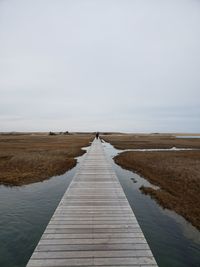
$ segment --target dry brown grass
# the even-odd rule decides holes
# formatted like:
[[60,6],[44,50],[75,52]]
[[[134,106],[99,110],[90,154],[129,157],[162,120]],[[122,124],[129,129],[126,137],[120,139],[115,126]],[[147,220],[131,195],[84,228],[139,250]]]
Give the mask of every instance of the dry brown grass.
[[[154,184],[160,186],[159,191],[148,187],[142,187],[141,189],[145,194],[149,194],[153,198],[157,200],[163,207],[173,210],[184,217],[200,230],[200,151],[196,151],[189,151],[145,152],[124,152],[115,157],[115,162],[124,168],[137,172]],[[125,148],[135,148],[135,144],[134,140],[131,146],[127,147],[127,140],[125,136],[125,144],[123,147],[123,140],[120,136],[120,142],[118,147],[117,140],[115,136],[115,140],[110,143],[114,144],[116,147]],[[199,139],[189,141],[180,139],[179,144],[193,144],[193,147],[198,147],[200,141]],[[154,138],[152,142],[148,142],[148,145],[156,144],[150,148],[158,147],[156,143]],[[161,146],[161,138],[158,142],[158,145]],[[167,145],[165,137],[163,142]],[[109,137],[109,141],[111,141],[113,137]],[[139,148],[143,148],[141,142]],[[140,140],[144,137],[140,138]]]
[[90,134],[86,134],[62,135],[50,136],[46,134],[39,134],[31,135],[26,135],[0,135],[0,184],[11,185],[18,185],[27,184],[43,180],[55,175],[59,175],[64,173],[68,170],[76,165],[76,157],[83,154],[85,152],[81,148],[88,145],[91,140],[95,137]]
[[170,148],[174,147],[181,148],[200,148],[200,138],[189,138],[191,139],[185,138],[176,138],[176,137],[172,135],[163,134],[147,135],[128,134],[124,135],[103,135],[102,138],[106,141],[112,143],[113,146],[118,149],[127,149],[148,148]]

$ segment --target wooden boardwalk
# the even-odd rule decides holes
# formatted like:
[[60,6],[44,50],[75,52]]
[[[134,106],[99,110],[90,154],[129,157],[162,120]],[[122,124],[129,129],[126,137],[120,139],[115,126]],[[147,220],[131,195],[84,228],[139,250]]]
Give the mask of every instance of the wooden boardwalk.
[[101,142],[95,139],[91,146],[66,192],[63,197],[39,242],[30,260],[27,265],[29,267],[49,267],[74,266],[78,267],[87,266],[117,266],[126,267],[130,266],[139,267],[156,267],[157,265],[140,227],[128,202],[121,186],[109,160],[106,156]]

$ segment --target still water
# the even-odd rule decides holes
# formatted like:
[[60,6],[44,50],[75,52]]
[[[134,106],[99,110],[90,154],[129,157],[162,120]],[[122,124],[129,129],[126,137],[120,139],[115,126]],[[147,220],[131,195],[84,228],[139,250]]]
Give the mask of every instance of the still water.
[[[0,267],[24,267],[29,259],[53,213],[72,179],[74,174],[79,166],[77,163],[77,166],[63,175],[55,177],[45,181],[25,186],[17,187],[10,187],[0,186]],[[142,195],[138,188],[143,184],[150,185],[147,181],[136,174],[123,169],[117,165],[111,160],[114,168],[119,178],[131,206],[136,216],[150,246],[160,267],[200,267],[200,233],[180,216],[176,215],[173,211],[163,210],[157,203],[148,196]],[[115,149],[108,143],[104,143],[103,145],[109,157],[115,156],[119,151]],[[84,156],[78,158],[78,163],[82,160]]]
[[183,138],[190,139],[193,138],[191,139],[200,138],[200,135],[190,135],[186,136],[182,135],[180,136],[176,136],[176,138],[181,138],[185,139]]
[[54,177],[48,180],[24,186],[14,187],[0,186],[0,267],[25,267],[31,255],[55,210],[59,202],[71,181],[84,155],[77,158],[78,164],[71,170],[60,176]]

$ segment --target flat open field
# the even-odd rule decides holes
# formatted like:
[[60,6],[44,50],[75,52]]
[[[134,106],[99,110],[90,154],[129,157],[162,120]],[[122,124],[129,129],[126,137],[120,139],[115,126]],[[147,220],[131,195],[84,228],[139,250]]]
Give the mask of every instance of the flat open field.
[[[161,188],[157,190],[151,188],[143,187],[141,189],[145,194],[149,194],[153,198],[157,200],[163,207],[173,210],[184,217],[200,230],[200,155],[200,151],[196,150],[192,151],[170,151],[162,152],[158,151],[154,152],[123,152],[114,158],[115,162],[124,168],[137,172],[154,184]],[[174,137],[160,137],[150,136],[144,137],[126,136],[106,136],[105,140],[110,142],[117,148],[123,149],[132,148],[159,148],[175,146],[180,147],[187,147],[200,148],[200,139],[174,139]]]
[[31,135],[29,134],[21,135],[0,135],[0,184],[9,185],[18,185],[27,184],[43,180],[55,175],[61,175],[76,165],[76,161],[75,157],[82,155],[84,152],[81,148],[89,145],[89,143],[95,137],[90,134],[83,134],[61,135],[50,136],[47,134],[40,134]]
[[[167,134],[156,134],[152,135],[144,134],[138,135],[140,134],[130,134],[116,135],[112,134],[114,135],[102,135],[102,137],[105,141],[110,142],[111,142],[114,147],[118,149],[127,149],[150,148],[170,148],[174,147],[181,148],[199,148],[200,150],[200,138],[177,138],[173,135]],[[181,134],[177,134],[180,135],[181,137]]]

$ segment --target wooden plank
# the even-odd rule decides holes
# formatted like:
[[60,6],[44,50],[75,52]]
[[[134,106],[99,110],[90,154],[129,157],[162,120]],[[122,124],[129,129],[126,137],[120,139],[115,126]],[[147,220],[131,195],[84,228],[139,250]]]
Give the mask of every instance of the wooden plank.
[[102,238],[90,239],[83,239],[85,238],[77,239],[68,239],[70,238],[64,239],[55,239],[57,238],[51,239],[41,239],[39,243],[39,244],[44,245],[59,245],[64,244],[62,245],[73,244],[100,244],[104,243],[109,244],[126,244],[130,243],[141,244],[147,243],[146,242],[145,238],[135,237],[131,237],[133,238],[108,238],[100,239]]
[[113,221],[107,220],[87,220],[89,221],[83,220],[51,220],[52,221],[48,224],[51,225],[78,225],[82,226],[83,225],[102,225],[121,225],[125,224],[126,226],[133,225],[133,224],[136,225],[138,224],[136,220],[122,220],[116,221],[118,220]]
[[54,246],[52,245],[40,245],[40,244],[37,246],[35,251],[78,251],[93,251],[91,250],[97,251],[102,250],[100,251],[119,250],[149,250],[149,248],[147,244],[134,244],[130,243],[132,244],[105,244],[97,244],[94,246],[93,244],[89,244],[67,245],[58,245]]
[[44,233],[42,237],[42,239],[60,239],[64,238],[65,239],[69,238],[74,239],[79,238],[88,238],[86,239],[92,238],[90,239],[99,238],[124,238],[141,237],[145,238],[144,237],[142,232],[138,232],[140,233],[88,233],[76,234],[78,233],[72,234],[56,234],[58,233],[50,234]]
[[77,219],[79,221],[89,221],[94,223],[96,221],[110,221],[112,222],[116,220],[120,221],[135,220],[136,222],[136,218],[133,216],[128,216],[124,217],[120,216],[107,216],[103,217],[102,215],[98,216],[91,215],[79,216],[81,215],[73,216],[67,216],[60,214],[62,215],[59,215],[52,217],[51,221],[75,221],[76,223]]
[[155,261],[153,257],[127,257],[121,258],[117,257],[113,258],[105,258],[107,257],[101,258],[94,258],[91,257],[87,258],[80,258],[72,259],[74,258],[68,259],[40,259],[42,260],[32,259],[30,260],[29,265],[31,267],[35,267],[39,266],[42,267],[47,266],[51,267],[60,266],[72,266],[70,267],[77,266],[106,266],[104,265],[113,266],[118,266],[129,265],[133,266],[135,265],[139,267],[143,265],[150,265],[150,267],[153,263],[155,266]]
[[137,224],[133,225],[132,224],[128,225],[125,224],[123,225],[118,224],[114,225],[106,224],[108,225],[86,225],[82,224],[84,225],[48,225],[47,230],[53,229],[57,229],[57,230],[61,229],[64,230],[65,228],[67,232],[67,229],[74,229],[74,231],[79,229],[83,230],[84,229],[89,231],[93,231],[97,229],[101,231],[103,231],[113,229],[117,229],[123,231],[127,229],[131,230],[136,229],[140,228],[139,227]]
[[100,251],[62,251],[38,252],[34,252],[32,259],[59,259],[64,258],[62,259],[73,258],[85,258],[96,257],[100,258],[109,257],[152,257],[152,254],[150,250],[116,250],[112,251],[112,250],[103,251],[99,250]]
[[63,233],[61,234],[68,233],[130,233],[141,232],[141,230],[139,226],[138,227],[132,228],[99,228],[95,228],[95,229],[91,227],[85,228],[65,228],[54,228],[52,229],[46,228],[45,233]]
[[90,149],[85,156],[69,187],[63,197],[58,206],[26,267],[48,267],[52,266],[56,267],[67,266],[75,267],[88,266],[117,266],[126,267],[130,266],[151,267],[156,267],[157,265],[150,249],[135,216],[127,200],[122,188],[110,162],[106,157],[104,150],[99,140],[95,140],[92,144]]

